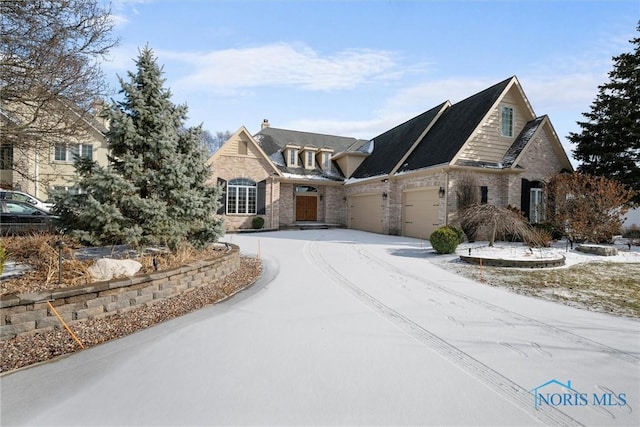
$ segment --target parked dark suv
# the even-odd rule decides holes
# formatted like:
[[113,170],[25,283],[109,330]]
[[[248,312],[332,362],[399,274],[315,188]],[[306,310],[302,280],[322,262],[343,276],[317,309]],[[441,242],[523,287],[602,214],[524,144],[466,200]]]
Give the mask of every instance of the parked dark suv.
[[55,222],[58,217],[44,210],[38,208],[26,202],[11,200],[0,200],[0,234],[5,235],[9,235],[26,234],[32,232],[51,232],[55,231]]

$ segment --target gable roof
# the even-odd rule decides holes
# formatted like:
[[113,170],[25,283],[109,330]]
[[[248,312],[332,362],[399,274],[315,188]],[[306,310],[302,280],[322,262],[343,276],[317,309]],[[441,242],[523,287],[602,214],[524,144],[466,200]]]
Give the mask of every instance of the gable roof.
[[373,151],[356,170],[352,176],[354,178],[364,178],[382,175],[390,174],[398,163],[413,147],[435,121],[443,109],[447,106],[448,102],[445,102],[437,106],[374,138],[373,139]]
[[552,135],[550,139],[554,150],[558,156],[559,160],[565,165],[564,169],[570,171],[574,169],[558,137],[548,116],[544,115],[534,119],[527,123],[512,145],[505,154],[502,160],[503,167],[507,168],[516,166],[529,143],[545,126]]
[[[270,158],[260,145],[256,141],[245,127],[241,126],[225,143],[226,144],[244,134],[245,140],[250,142],[256,149],[262,158],[271,166],[273,170],[276,174],[280,175],[279,169]],[[214,160],[223,154],[224,151],[221,146],[217,151],[210,156],[207,162],[208,164],[212,164]]]
[[402,172],[420,169],[441,164],[448,164],[461,149],[496,102],[505,91],[511,82],[515,81],[515,76],[507,79],[449,107],[441,116],[397,171]]
[[507,168],[515,164],[517,158],[519,157],[523,150],[541,126],[547,116],[542,116],[528,122],[509,148],[505,154],[502,161],[503,166]]

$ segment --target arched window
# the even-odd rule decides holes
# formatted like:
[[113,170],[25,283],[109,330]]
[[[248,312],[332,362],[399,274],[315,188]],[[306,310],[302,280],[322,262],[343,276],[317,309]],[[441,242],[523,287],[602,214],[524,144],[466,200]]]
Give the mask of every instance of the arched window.
[[251,180],[243,178],[229,180],[227,187],[227,214],[257,214],[257,183]]

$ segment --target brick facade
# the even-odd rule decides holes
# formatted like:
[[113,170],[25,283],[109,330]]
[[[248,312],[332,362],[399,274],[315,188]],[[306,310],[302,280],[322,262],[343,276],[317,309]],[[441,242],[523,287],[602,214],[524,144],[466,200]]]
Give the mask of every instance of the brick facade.
[[[541,188],[556,173],[572,167],[547,117],[536,117],[517,80],[513,77],[464,101],[462,112],[469,117],[470,123],[478,123],[470,134],[461,126],[457,115],[419,116],[377,137],[379,153],[376,158],[376,144],[370,144],[372,151],[358,149],[338,151],[333,161],[348,175],[352,172],[356,178],[347,178],[344,182],[328,184],[322,176],[296,172],[287,168],[282,157],[283,143],[274,146],[267,133],[258,133],[259,145],[244,127],[219,150],[223,153],[213,161],[215,174],[226,179],[243,176],[256,181],[268,178],[267,211],[265,224],[270,228],[286,227],[296,223],[296,185],[316,186],[317,191],[304,197],[317,197],[317,221],[348,226],[351,220],[362,228],[380,232],[378,215],[381,211],[382,233],[396,235],[406,233],[416,235],[416,228],[428,225],[424,229],[439,225],[456,224],[456,187],[460,175],[471,173],[476,179],[479,196],[486,186],[486,203],[502,207],[511,206],[521,209],[528,204],[530,194],[523,194],[523,178]],[[313,147],[320,135],[294,131],[278,130],[275,134],[285,134],[281,139],[304,137],[296,142],[301,146]],[[250,228],[250,216],[227,215],[227,229]],[[505,135],[502,131],[502,107],[508,107],[513,113],[513,125]],[[342,162],[346,153],[353,153],[362,162],[359,170],[352,170]],[[433,128],[431,119],[441,123],[446,132],[435,130],[434,139],[428,140]],[[321,139],[316,149],[330,145],[342,136]],[[397,149],[405,151],[404,157],[389,159],[389,153]],[[408,134],[415,138],[419,134],[414,127],[421,123],[423,134],[414,141],[405,138]],[[442,144],[451,144],[457,152],[441,152]],[[484,98],[493,91],[502,91],[489,100]],[[243,142],[254,148],[243,154]],[[306,213],[308,205],[305,200],[300,206]],[[420,147],[429,147],[433,152],[422,152]],[[355,197],[379,194],[380,202],[374,197]],[[374,178],[363,178],[370,174],[381,174]],[[411,164],[413,169],[405,172],[404,167]],[[268,157],[259,146],[272,153]],[[430,166],[437,158],[441,163]]]

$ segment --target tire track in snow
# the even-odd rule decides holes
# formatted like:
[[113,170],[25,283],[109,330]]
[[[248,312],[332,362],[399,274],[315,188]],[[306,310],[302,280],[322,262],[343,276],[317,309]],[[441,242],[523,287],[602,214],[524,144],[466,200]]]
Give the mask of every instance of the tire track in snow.
[[537,419],[546,425],[573,426],[583,424],[552,406],[546,406],[535,408],[532,402],[533,397],[529,391],[479,361],[403,315],[366,292],[337,271],[321,254],[316,241],[307,241],[304,246],[303,251],[305,258],[349,294],[415,339],[419,342],[457,366],[461,368],[532,417]]
[[[640,366],[640,359],[634,355],[611,347],[591,339],[521,314],[490,303],[467,295],[453,290],[438,284],[428,279],[406,272],[371,253],[357,244],[353,244],[353,248],[361,258],[370,263],[390,270],[395,274],[400,274],[419,282],[425,283],[431,287],[462,299],[473,305],[482,307],[496,313],[516,319],[529,325],[538,327],[552,334],[572,343],[588,347],[634,365]],[[497,319],[506,324],[510,324],[502,319]]]

